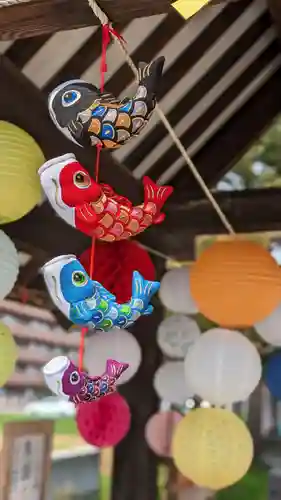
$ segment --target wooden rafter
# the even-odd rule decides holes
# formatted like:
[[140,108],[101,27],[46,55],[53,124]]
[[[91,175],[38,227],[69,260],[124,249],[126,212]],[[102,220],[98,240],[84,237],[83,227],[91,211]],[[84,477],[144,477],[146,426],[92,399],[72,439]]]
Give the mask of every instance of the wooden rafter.
[[[280,208],[281,188],[268,188],[239,191],[227,192],[219,192],[214,195],[221,208],[234,227],[237,232],[250,232],[272,230],[281,230],[281,212]],[[186,239],[193,238],[197,235],[204,234],[217,234],[226,232],[221,222],[208,200],[201,197],[185,204],[170,206],[167,214],[166,225],[168,229],[173,229],[179,237],[185,235]]]
[[[31,0],[29,3],[21,2],[12,6],[1,8],[0,23],[0,39],[5,40],[9,40],[56,32],[62,30],[66,30],[100,24],[98,20],[89,7],[87,0]],[[168,12],[170,9],[170,0],[140,0],[138,3],[130,0],[103,0],[99,3],[103,9],[114,22],[125,22],[140,17],[145,17]]]
[[[15,66],[2,56],[0,60],[0,118],[14,123],[29,133],[39,143],[48,159],[72,151],[86,168],[92,173],[95,159],[95,153],[93,149],[87,150],[77,147],[58,132],[49,117],[45,99],[41,93]],[[74,230],[57,217],[47,203],[43,203],[24,218],[2,228],[12,237],[47,252],[51,256],[70,252],[79,253],[89,245],[89,239],[79,232]],[[131,199],[133,203],[139,203],[143,197],[141,184],[124,168],[114,161],[110,153],[103,153],[101,157],[101,180],[114,186],[116,190]],[[153,227],[141,235],[140,241],[147,246],[165,253],[166,240],[168,244],[171,236],[167,235],[164,227]],[[171,251],[171,246],[167,251]]]
[[[214,186],[226,172],[232,168],[235,164],[249,148],[251,143],[255,141],[272,122],[275,117],[281,112],[281,69],[279,69],[263,87],[219,130],[193,158],[195,164],[205,181],[210,186]],[[177,201],[179,202],[187,200],[195,194],[201,198],[202,192],[190,171],[185,167],[174,177],[173,181],[177,194]]]
[[274,22],[276,26],[278,33],[280,39],[281,37],[281,6],[279,0],[267,0],[268,7]]

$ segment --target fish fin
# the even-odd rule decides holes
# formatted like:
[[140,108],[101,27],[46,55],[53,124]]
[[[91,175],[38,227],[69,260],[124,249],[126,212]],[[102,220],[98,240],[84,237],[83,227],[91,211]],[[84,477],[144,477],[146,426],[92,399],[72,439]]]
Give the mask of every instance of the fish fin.
[[104,106],[102,105],[115,104],[120,104],[120,99],[117,98],[112,94],[108,92],[102,92],[100,96],[100,100],[99,105]]
[[100,185],[104,194],[108,197],[114,197],[116,193],[115,192],[111,186],[107,184],[101,183]]
[[138,66],[139,80],[140,85],[144,85],[146,88],[149,95],[155,95],[161,78],[162,77],[163,69],[165,61],[165,57],[161,56],[148,64],[144,63],[145,62],[140,62]]
[[75,214],[78,219],[84,223],[86,223],[91,224],[92,228],[95,229],[98,223],[98,219],[97,215],[92,206],[90,203],[84,203],[83,205],[77,206],[75,208]]
[[70,309],[70,318],[73,323],[82,324],[84,324],[90,321],[92,317],[92,312],[89,308],[85,301],[82,301],[78,302],[74,303],[76,304],[71,304]]
[[143,313],[143,315],[148,315],[152,314],[152,313],[154,309],[154,307],[150,304],[147,308]]
[[155,219],[153,219],[153,223],[155,224],[159,224],[163,222],[165,219],[166,215],[162,213],[159,213]]
[[75,139],[79,141],[82,138],[83,134],[83,129],[84,129],[83,125],[80,121],[76,120],[78,121],[71,120],[73,121],[70,121],[67,127],[71,134]]
[[135,300],[141,299],[144,303],[145,307],[144,310],[146,310],[150,301],[154,294],[158,291],[160,287],[160,283],[155,281],[146,281],[143,277],[138,271],[133,271],[132,290],[132,300],[137,299]]
[[[164,214],[158,214],[166,201],[173,192],[173,186],[162,186],[158,185],[151,180],[148,176],[143,176],[144,196],[144,211],[149,203],[154,203],[157,208],[157,215],[153,221],[153,222],[160,223],[165,218]],[[160,220],[158,219],[160,215]],[[162,215],[162,220],[161,218]]]
[[116,296],[114,295],[102,286],[99,282],[95,281],[92,283],[94,283],[98,290],[98,292],[103,299],[108,300],[112,300],[116,301]]
[[115,377],[113,378],[118,379],[122,374],[129,366],[129,364],[127,363],[123,363],[116,361],[112,359],[108,359],[106,363],[106,374],[110,376],[111,377]]
[[132,203],[126,198],[121,195],[117,194],[113,189],[112,187],[106,184],[101,184],[101,187],[103,192],[107,197],[112,199],[116,201],[116,202],[126,206],[129,208],[133,207],[132,206]]

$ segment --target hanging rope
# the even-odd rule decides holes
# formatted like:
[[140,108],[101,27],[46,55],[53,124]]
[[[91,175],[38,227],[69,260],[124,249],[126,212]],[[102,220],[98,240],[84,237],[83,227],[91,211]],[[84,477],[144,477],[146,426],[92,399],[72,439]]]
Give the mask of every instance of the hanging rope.
[[[156,104],[156,111],[175,144],[179,150],[187,165],[216,212],[225,228],[230,234],[235,234],[235,231],[217,202],[194,164],[188,155],[183,145],[158,104]],[[112,27],[112,24],[107,16],[99,6],[95,0],[88,0],[89,5],[100,22],[103,28],[104,26],[108,26],[110,31],[114,36],[115,40],[119,45],[125,56],[127,62],[138,81],[139,81],[139,75],[138,70],[131,57],[125,45],[124,39],[119,35],[117,36]]]
[[[102,25],[102,49],[100,71],[100,89],[102,93],[104,90],[105,74],[107,71],[106,56],[107,48],[110,42],[110,32],[117,40],[120,36],[115,30],[108,25]],[[83,327],[81,331],[79,349],[79,366],[80,372],[83,368],[83,362],[85,347],[85,337],[88,331],[88,327]],[[90,278],[93,279],[94,269],[95,253],[96,239],[93,234],[92,238],[90,258]],[[101,146],[97,144],[96,149],[96,158],[94,172],[95,180],[98,184],[99,178],[100,160]]]

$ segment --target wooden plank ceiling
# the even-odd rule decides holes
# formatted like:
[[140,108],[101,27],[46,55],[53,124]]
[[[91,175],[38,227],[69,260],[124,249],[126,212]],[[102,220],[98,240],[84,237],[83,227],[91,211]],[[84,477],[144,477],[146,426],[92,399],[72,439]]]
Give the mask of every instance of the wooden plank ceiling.
[[[55,32],[60,30],[84,27],[99,24],[98,19],[93,14],[86,0],[29,0],[11,1],[9,7],[4,7],[5,0],[0,1],[1,14],[0,17],[0,39],[4,40],[22,38]],[[107,14],[112,21],[119,22],[127,22],[135,18],[165,13],[171,11],[170,0],[142,0],[135,2],[128,0],[102,0],[99,4]]]
[[[199,166],[209,182],[216,181],[222,172],[217,170],[214,157],[203,165],[200,159],[202,155],[225,128],[239,119],[239,115],[254,98],[258,92],[280,74],[281,59],[277,37],[265,0],[246,0],[236,3],[212,5],[203,9],[187,23],[174,11],[168,13],[123,23],[116,26],[125,38],[129,52],[135,62],[142,60],[149,61],[161,53],[166,57],[165,72],[159,94],[161,106],[189,154]],[[10,42],[0,42],[0,50],[45,94],[64,80],[79,77],[95,83],[99,83],[101,29],[97,27],[85,28]],[[190,185],[191,177],[179,152],[172,142],[164,127],[155,114],[150,124],[138,139],[131,141],[128,145],[113,153],[114,159],[128,168],[134,178],[139,179],[145,174],[162,183],[171,183],[178,187]],[[124,95],[134,91],[133,76],[118,46],[112,43],[108,51],[108,72],[106,76],[106,88],[116,95]],[[245,141],[241,141],[240,149],[244,149],[247,144],[257,136],[279,111],[277,104],[276,110],[269,113],[264,109],[259,123],[253,122],[250,133],[246,131]],[[233,152],[225,152],[223,171],[233,160]],[[236,147],[235,158],[241,152]],[[240,131],[244,125],[241,119]]]

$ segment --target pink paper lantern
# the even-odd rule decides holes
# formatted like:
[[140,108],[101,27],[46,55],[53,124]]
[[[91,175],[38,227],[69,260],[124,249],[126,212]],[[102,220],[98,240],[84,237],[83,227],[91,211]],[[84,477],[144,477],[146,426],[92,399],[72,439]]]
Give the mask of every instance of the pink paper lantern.
[[115,393],[89,403],[79,404],[76,416],[77,426],[81,435],[87,443],[101,448],[106,447],[111,447],[117,445],[125,436],[129,431],[131,420],[131,416],[129,407],[126,401],[120,394]]
[[182,418],[182,416],[176,412],[170,411],[168,412],[164,412],[154,413],[148,421],[146,425],[145,432],[145,437],[147,442],[149,446],[154,452],[156,454],[163,457],[171,457],[171,445],[172,437],[175,427]]

